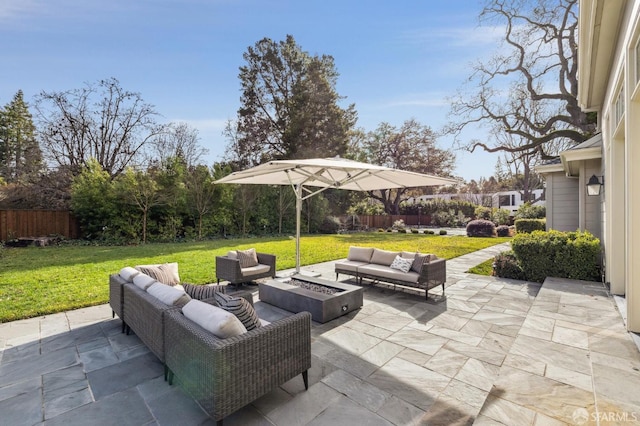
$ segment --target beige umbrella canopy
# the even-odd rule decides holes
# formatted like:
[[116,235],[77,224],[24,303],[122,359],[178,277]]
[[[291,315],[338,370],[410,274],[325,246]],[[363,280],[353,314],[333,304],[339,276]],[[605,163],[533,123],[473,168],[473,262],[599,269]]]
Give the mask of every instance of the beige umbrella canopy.
[[296,272],[300,272],[300,221],[302,201],[330,188],[364,191],[417,187],[450,185],[458,182],[453,179],[401,170],[339,158],[317,158],[315,159],[285,160],[274,160],[243,171],[235,172],[214,182],[216,183],[278,185],[291,185],[296,195]]

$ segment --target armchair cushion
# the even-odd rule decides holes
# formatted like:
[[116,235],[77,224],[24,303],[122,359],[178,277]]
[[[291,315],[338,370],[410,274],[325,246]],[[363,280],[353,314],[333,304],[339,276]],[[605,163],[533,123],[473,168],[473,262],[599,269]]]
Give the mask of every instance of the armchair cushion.
[[252,330],[261,326],[260,320],[252,305],[245,299],[241,297],[234,297],[221,293],[215,293],[214,298],[220,307],[236,316],[241,322],[247,331]]
[[237,250],[237,256],[240,263],[240,268],[246,268],[253,267],[258,265],[258,259],[257,254],[254,248],[246,250]]
[[235,315],[220,308],[198,300],[190,300],[182,309],[184,316],[219,338],[224,339],[230,337],[241,335],[247,331],[245,327]]
[[176,285],[180,283],[180,279],[178,271],[178,263],[169,263],[153,265],[139,265],[134,268],[139,271],[152,277],[156,280],[160,282],[171,286]]
[[269,265],[258,264],[258,265],[250,267],[245,268],[241,268],[241,272],[243,276],[249,277],[255,275],[267,273],[271,270]]

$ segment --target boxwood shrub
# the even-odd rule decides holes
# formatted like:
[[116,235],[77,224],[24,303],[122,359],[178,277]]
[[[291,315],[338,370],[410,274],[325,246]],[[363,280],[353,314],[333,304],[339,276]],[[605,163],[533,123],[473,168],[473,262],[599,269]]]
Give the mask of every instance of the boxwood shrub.
[[546,231],[546,219],[518,219],[514,221],[516,233],[530,233],[534,231]]
[[495,236],[495,225],[492,221],[488,220],[480,219],[476,219],[478,220],[473,220],[468,223],[466,228],[467,236],[472,237],[491,237]]
[[510,234],[510,229],[508,225],[501,225],[496,228],[496,232],[498,237],[508,237]]
[[493,275],[498,277],[515,279],[520,280],[525,280],[526,278],[522,269],[519,265],[516,257],[513,251],[509,250],[501,253],[494,258],[493,267]]
[[598,281],[600,277],[600,261],[601,249],[599,239],[588,232],[563,232],[552,230],[547,232],[535,231],[528,233],[517,233],[511,242],[511,247],[527,281],[543,282],[546,277],[554,277],[594,281]]

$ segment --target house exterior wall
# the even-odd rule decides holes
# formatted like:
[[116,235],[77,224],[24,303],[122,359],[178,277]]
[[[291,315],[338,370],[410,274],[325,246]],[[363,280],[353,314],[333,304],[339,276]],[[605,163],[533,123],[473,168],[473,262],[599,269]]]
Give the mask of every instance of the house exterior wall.
[[[584,200],[585,204],[584,213],[584,221],[581,225],[579,229],[588,231],[602,241],[602,224],[603,220],[602,207],[602,201],[604,196],[604,192],[601,188],[601,196],[589,196],[585,195]],[[586,184],[591,176],[595,175],[601,179],[602,173],[601,160],[586,160],[584,166],[584,172],[582,175],[585,181],[579,190],[586,194]]]
[[[581,51],[578,75],[583,76],[578,95],[579,102],[583,109],[598,112],[602,129],[605,177],[604,212],[604,241],[606,265],[605,280],[610,283],[611,292],[625,295],[627,307],[627,329],[640,333],[640,246],[640,166],[640,110],[640,0],[607,3],[603,0],[580,0],[580,41]],[[618,30],[613,37],[607,39],[599,37],[601,28]],[[622,19],[608,19],[607,12],[622,10]],[[604,95],[589,88],[600,87],[605,84]],[[610,43],[610,48],[599,48],[598,43]]]
[[566,177],[561,171],[556,173],[551,173],[546,176],[547,186],[547,228],[562,231],[575,231],[579,228],[578,197],[578,179]]

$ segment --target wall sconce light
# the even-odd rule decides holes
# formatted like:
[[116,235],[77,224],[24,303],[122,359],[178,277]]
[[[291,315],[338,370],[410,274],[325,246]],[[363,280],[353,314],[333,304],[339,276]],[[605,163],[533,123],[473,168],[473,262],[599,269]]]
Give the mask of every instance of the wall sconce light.
[[586,186],[587,186],[587,194],[590,196],[596,196],[600,195],[601,189],[604,184],[604,178],[602,175],[602,183],[596,175],[592,175],[589,180]]

